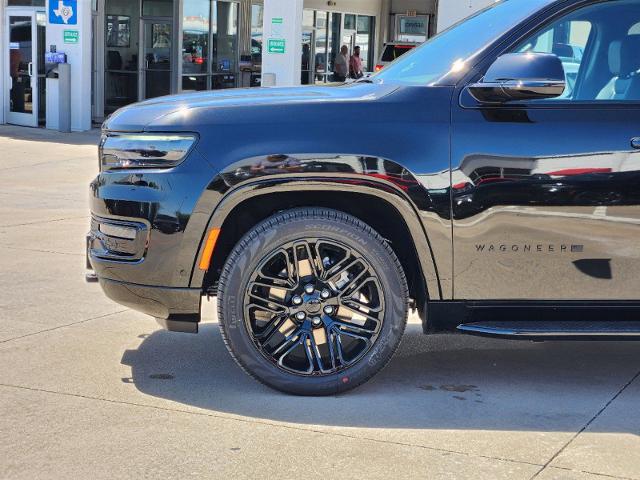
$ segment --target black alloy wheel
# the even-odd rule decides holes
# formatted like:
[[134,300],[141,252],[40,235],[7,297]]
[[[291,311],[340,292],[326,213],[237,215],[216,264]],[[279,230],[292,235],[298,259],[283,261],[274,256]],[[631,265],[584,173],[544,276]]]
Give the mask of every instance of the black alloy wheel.
[[294,394],[319,395],[333,394],[350,389],[366,381],[386,364],[399,344],[406,321],[408,297],[405,275],[393,251],[379,235],[365,224],[351,216],[333,210],[309,208],[284,212],[268,219],[250,232],[236,245],[225,266],[219,283],[218,302],[220,327],[227,346],[240,366],[260,381],[274,388]]

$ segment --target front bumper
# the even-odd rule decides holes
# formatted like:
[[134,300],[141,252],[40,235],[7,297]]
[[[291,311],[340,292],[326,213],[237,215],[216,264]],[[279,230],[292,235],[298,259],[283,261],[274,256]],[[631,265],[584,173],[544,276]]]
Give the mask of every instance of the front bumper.
[[188,159],[178,167],[168,170],[107,171],[101,173],[91,184],[91,228],[87,240],[87,260],[106,295],[118,303],[154,317],[166,328],[175,331],[197,332],[197,323],[200,319],[202,284],[192,284],[191,278],[199,246],[211,213],[196,207],[201,197],[214,206],[220,193],[210,191],[207,187],[216,174],[196,151],[192,151]]
[[[87,236],[86,247],[87,269],[93,271],[85,277],[87,281],[99,281],[100,285],[107,297],[120,304],[154,317],[166,330],[189,333],[197,333],[200,319],[201,295],[201,288],[152,286],[111,279],[94,273],[95,269],[103,274],[123,263],[136,264],[142,263],[148,242],[148,229],[144,223],[130,222],[121,222],[92,216],[90,232]],[[113,236],[105,232],[128,235],[128,238]],[[104,226],[109,225],[111,230]]]
[[100,278],[99,282],[104,292],[109,298],[118,303],[154,317],[166,330],[197,334],[200,317],[201,289],[155,287],[151,286],[126,283]]

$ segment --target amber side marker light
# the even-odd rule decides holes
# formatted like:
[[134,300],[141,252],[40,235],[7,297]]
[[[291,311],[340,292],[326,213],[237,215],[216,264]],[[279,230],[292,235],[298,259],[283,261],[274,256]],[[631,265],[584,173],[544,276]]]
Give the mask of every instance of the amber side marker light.
[[207,271],[209,267],[215,247],[217,241],[220,233],[220,228],[214,228],[209,232],[201,259],[199,265],[200,270]]

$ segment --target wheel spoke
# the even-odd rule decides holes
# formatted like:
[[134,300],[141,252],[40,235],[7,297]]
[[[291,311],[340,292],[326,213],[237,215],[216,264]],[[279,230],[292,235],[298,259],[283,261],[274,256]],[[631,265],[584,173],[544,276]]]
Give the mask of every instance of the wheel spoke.
[[254,302],[251,303],[247,305],[247,310],[251,309],[252,308],[256,308],[266,312],[274,314],[274,315],[286,313],[282,310],[278,310],[268,306],[259,304]]
[[307,250],[316,278],[322,279],[324,277],[325,271],[321,256],[319,247],[320,241],[316,241],[315,243],[306,242]]
[[334,284],[338,280],[351,268],[360,262],[362,262],[357,258],[353,259],[350,257],[345,261],[340,263],[329,270],[330,275],[327,280],[329,282]]
[[[345,304],[345,302],[341,302],[340,307],[350,311],[350,312],[363,317],[368,320],[370,320],[376,323],[376,325],[380,323],[380,319],[377,318],[369,314]],[[341,323],[345,323],[350,324],[347,322],[342,321]]]
[[321,371],[323,371],[321,359],[319,354],[316,356],[312,348],[313,341],[311,334],[306,334],[302,340],[304,349],[308,359],[309,363],[309,368],[306,373],[312,373],[315,369],[314,357],[318,361],[318,365]]
[[337,357],[341,365],[347,365],[347,363],[344,357],[341,336],[338,332],[335,336],[336,342],[336,347]]
[[355,334],[360,334],[367,338],[375,333],[374,331],[360,327],[356,325],[350,324],[351,323],[336,320],[334,323],[335,328],[338,328],[338,332],[342,333],[347,330]]
[[[298,280],[302,277],[316,276],[314,277],[319,278],[318,267],[312,254],[312,249],[308,241],[301,241],[294,244],[294,252],[296,260],[295,261],[298,271]],[[302,249],[306,258],[300,258],[299,254]]]
[[358,356],[350,358],[347,358],[345,354],[345,349],[342,337],[348,337],[360,342],[364,343],[364,348],[367,349],[372,345],[371,339],[362,335],[341,329],[336,326],[333,329],[335,332],[338,357],[342,366],[346,367],[358,360]]
[[[299,328],[294,334],[289,335],[273,354],[276,355],[284,350],[284,351],[278,358],[278,365],[283,368],[290,370],[284,363],[286,357],[299,347],[302,346],[308,361],[309,367],[303,373],[311,374],[314,370],[314,365],[312,353],[310,350],[308,340],[308,334],[301,334]],[[288,347],[285,351],[285,347]]]
[[350,295],[354,293],[366,283],[370,277],[369,271],[365,269],[357,275],[351,279],[348,283],[340,288],[340,292],[338,296],[341,300],[346,294]]
[[[288,252],[284,249],[278,249],[270,258],[265,261],[260,269],[259,273],[262,283],[266,284],[265,286],[285,288],[289,289],[294,288],[297,282],[293,276],[293,268]],[[263,270],[273,261],[278,258],[278,256],[284,257],[287,273],[287,277],[285,278],[268,273]],[[273,282],[273,285],[269,285],[267,281]]]
[[289,291],[294,288],[286,283],[288,282],[280,280],[285,283],[280,285],[277,281],[272,283],[265,278],[261,278],[255,281],[249,283],[249,288],[258,287],[262,287],[271,289],[275,289]]
[[251,299],[257,301],[266,303],[270,307],[275,306],[281,308],[280,312],[284,312],[288,311],[288,305],[282,300],[270,298],[264,298],[263,296],[251,293],[249,295]]
[[350,255],[346,254],[344,258],[340,260],[334,265],[329,268],[325,273],[325,277],[324,280],[328,281],[337,275],[339,275],[345,268],[347,266],[352,262],[352,258]]
[[284,323],[287,318],[285,315],[275,315],[264,328],[260,334],[254,336],[264,344],[268,344],[271,339],[274,335]]
[[335,369],[333,355],[331,351],[331,346],[329,346],[330,353],[331,367],[328,369],[325,368],[321,353],[316,339],[316,332],[323,332],[325,338],[325,342],[328,343],[328,339],[326,337],[326,330],[323,328],[315,331],[309,336],[313,349],[318,366],[321,372],[326,373],[330,372],[334,367]]
[[280,354],[287,346],[292,345],[291,347],[278,357],[279,362],[289,353],[291,349],[295,348],[298,344],[300,339],[300,329],[296,329],[294,332],[286,336],[282,343],[273,351],[273,356]]

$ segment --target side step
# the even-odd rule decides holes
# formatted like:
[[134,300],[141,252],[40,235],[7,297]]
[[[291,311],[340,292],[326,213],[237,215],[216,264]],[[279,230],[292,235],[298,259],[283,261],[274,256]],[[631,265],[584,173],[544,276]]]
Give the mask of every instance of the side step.
[[603,321],[599,322],[585,321],[497,321],[493,322],[478,322],[461,324],[456,328],[462,332],[468,334],[486,336],[528,339],[540,338],[545,339],[587,339],[591,338],[604,339],[640,339],[640,321]]

